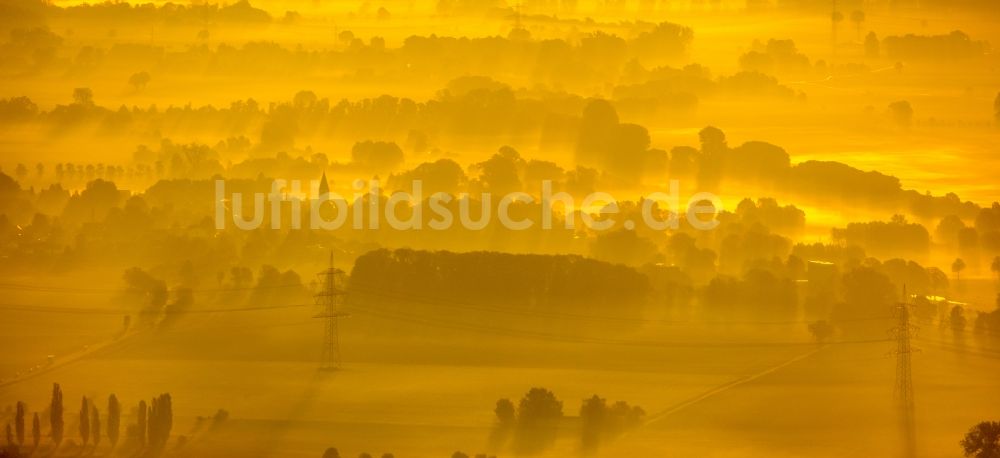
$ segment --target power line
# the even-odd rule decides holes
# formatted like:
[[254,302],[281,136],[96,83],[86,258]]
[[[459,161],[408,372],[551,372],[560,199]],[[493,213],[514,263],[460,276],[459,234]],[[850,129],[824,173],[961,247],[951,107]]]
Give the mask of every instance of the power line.
[[[579,314],[558,311],[532,310],[520,308],[505,308],[471,304],[444,299],[368,287],[364,284],[352,283],[348,291],[339,291],[339,295],[355,293],[437,306],[502,314],[535,317],[645,324],[674,325],[752,326],[795,325],[809,324],[813,321],[807,320],[759,321],[711,321],[650,319],[603,315]],[[48,313],[91,314],[106,314],[141,313],[141,311],[113,310],[98,308],[36,306],[12,304],[0,304],[0,310]],[[289,304],[270,306],[204,309],[198,308],[186,310],[163,310],[156,313],[183,314],[245,312],[304,307],[317,304]],[[837,322],[852,322],[889,320],[893,317],[869,317],[837,320]],[[277,286],[276,287],[302,286],[302,284]],[[339,275],[343,275],[343,271],[338,270]]]
[[1000,360],[1000,351],[987,348],[966,348],[940,341],[920,338],[919,341],[935,345],[933,347],[941,350],[964,355],[970,355],[988,359],[996,359]]
[[[603,315],[577,314],[565,312],[494,307],[483,305],[477,305],[440,298],[435,298],[388,290],[354,282],[350,283],[349,293],[358,292],[365,294],[446,307],[509,314],[539,317],[560,318],[601,321],[613,321],[633,323],[686,325],[799,325],[812,323],[816,320],[745,321],[711,321],[650,319]],[[852,318],[836,320],[838,322],[852,322],[889,320],[895,318],[891,316]]]
[[[485,332],[514,337],[526,337],[559,342],[603,344],[634,346],[679,347],[770,347],[815,345],[815,343],[799,341],[789,342],[693,342],[634,341],[617,339],[604,339],[546,333],[520,329],[500,327],[454,321],[429,319],[424,316],[417,316],[395,311],[381,310],[377,308],[354,305],[350,307],[371,316],[391,320],[440,328]],[[117,315],[130,312],[116,310],[68,307],[43,307],[8,305],[0,305],[0,310],[10,310],[49,313]],[[291,304],[287,305],[234,308],[200,309],[184,311],[162,311],[159,313],[182,314],[246,312],[309,307],[317,304]],[[870,339],[834,342],[840,344],[860,344],[886,342],[890,339]],[[339,336],[324,344],[325,348],[334,349],[334,342],[339,345]],[[346,313],[335,311],[336,317],[346,317]],[[325,314],[318,314],[315,318],[330,318]],[[332,350],[328,353],[332,356],[340,353]],[[304,325],[309,322],[298,322],[293,325]],[[268,325],[259,327],[272,327]]]
[[[115,294],[133,292],[146,292],[144,291],[126,287],[117,289],[103,288],[79,288],[24,284],[10,283],[0,283],[0,289],[7,290],[46,293],[100,294]],[[267,289],[280,289],[287,288],[306,287],[300,283],[298,284],[268,285],[260,285],[248,287],[237,287],[203,288],[203,289],[179,287],[171,288],[166,288],[171,290],[185,289],[193,293],[229,292],[248,291]]]
[[[0,310],[46,313],[83,314],[116,315],[135,313],[146,313],[142,310],[121,310],[102,308],[92,308],[57,306],[38,306],[11,304],[0,304]],[[158,314],[175,314],[179,315],[186,314],[220,313],[237,312],[248,312],[313,306],[315,304],[288,304],[286,305],[279,305],[252,307],[222,308],[207,309],[173,310],[164,309],[147,312]]]
[[[577,314],[565,312],[521,309],[472,304],[440,298],[387,290],[383,288],[350,281],[349,289],[345,293],[358,293],[439,306],[513,315],[553,318],[561,318],[610,322],[673,325],[717,325],[721,326],[758,325],[799,325],[813,323],[808,320],[788,320],[766,321],[747,320],[739,321],[712,321],[649,319],[606,315]],[[128,313],[125,311],[112,311],[105,309],[92,309],[72,307],[36,307],[21,305],[0,305],[0,309],[53,313],[96,313],[113,314]],[[51,287],[0,283],[0,289],[17,289],[36,292],[99,293],[122,293],[128,290]],[[248,311],[307,306],[311,304],[295,304],[284,306],[237,308],[229,309],[195,309],[176,313],[207,313]],[[219,292],[302,287],[306,286],[301,284],[289,284],[240,288],[223,288],[191,290],[193,292]],[[887,316],[836,320],[839,322],[850,322],[888,320],[893,317]]]
[[[429,319],[425,316],[419,316],[397,311],[386,311],[371,307],[360,307],[354,304],[353,308],[368,315],[391,320],[434,327],[479,332],[484,332],[514,337],[525,337],[558,342],[668,348],[730,348],[815,346],[815,342],[796,341],[782,342],[690,342],[646,341],[602,338],[564,335],[494,326],[437,319]],[[890,341],[889,339],[870,339],[833,342],[835,344],[857,344],[882,343]]]

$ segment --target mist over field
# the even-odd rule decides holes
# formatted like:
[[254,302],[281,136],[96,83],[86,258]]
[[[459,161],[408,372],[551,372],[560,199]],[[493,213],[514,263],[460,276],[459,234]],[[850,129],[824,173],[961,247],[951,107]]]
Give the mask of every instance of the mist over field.
[[0,0],[0,458],[31,457],[726,457],[1000,457],[1000,124],[1000,11],[993,0],[427,0],[175,2]]

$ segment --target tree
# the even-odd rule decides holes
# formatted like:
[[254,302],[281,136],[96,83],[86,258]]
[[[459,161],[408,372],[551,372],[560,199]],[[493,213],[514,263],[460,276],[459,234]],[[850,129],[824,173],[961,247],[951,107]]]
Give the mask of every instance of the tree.
[[322,458],[340,458],[340,455],[338,449],[333,447],[330,447],[325,450],[322,456]]
[[957,258],[951,265],[951,271],[956,275],[956,281],[960,280],[960,275],[963,270],[967,267],[965,262],[961,258]]
[[956,246],[958,244],[959,232],[966,228],[965,224],[957,215],[948,215],[940,220],[935,230],[935,236],[939,242],[952,246]]
[[7,445],[11,447],[13,447],[15,443],[14,433],[13,432],[10,423],[6,423],[6,437]]
[[28,173],[28,170],[24,163],[18,163],[15,169],[15,173],[19,180],[23,180],[27,177]]
[[147,405],[144,400],[140,401],[138,408],[136,431],[138,436],[137,438],[140,445],[146,445],[147,418],[148,413],[147,410]]
[[864,11],[856,10],[851,13],[850,18],[851,22],[855,23],[856,31],[856,35],[858,40],[860,41],[862,25],[866,18]]
[[144,71],[133,74],[129,77],[129,85],[133,86],[135,90],[139,90],[145,88],[148,83],[150,82],[151,78],[148,72]]
[[101,437],[101,430],[100,417],[99,412],[96,406],[92,406],[91,411],[91,419],[90,423],[92,428],[92,441],[95,448],[99,445]]
[[995,256],[991,264],[991,270],[997,277],[998,282],[1000,282],[1000,256]]
[[722,153],[728,148],[725,134],[722,130],[713,126],[707,126],[699,131],[698,133],[701,146],[701,151],[703,154],[714,155]]
[[826,342],[833,334],[834,328],[827,320],[820,320],[808,325],[808,329],[809,331],[817,342],[822,343]]
[[165,446],[169,438],[172,427],[172,402],[169,394],[165,393],[153,399],[147,421],[147,437],[150,447],[159,450]]
[[866,36],[864,44],[866,57],[871,58],[876,58],[880,57],[880,42],[876,34],[870,31]]
[[911,105],[907,100],[893,102],[889,106],[889,113],[895,123],[899,126],[905,128],[910,126],[912,122],[914,111]]
[[160,400],[161,404],[161,409],[159,421],[161,439],[161,443],[165,444],[169,438],[172,428],[173,421],[172,404],[171,395],[168,393],[162,395]]
[[74,103],[79,105],[90,106],[94,106],[93,97],[93,91],[89,88],[75,88],[73,92],[73,97]]
[[558,400],[552,392],[543,388],[531,388],[519,402],[518,409],[516,448],[518,452],[527,453],[538,452],[549,446],[555,440],[559,422],[562,418],[562,402]]
[[397,144],[393,142],[371,141],[356,142],[351,151],[352,163],[359,167],[365,172],[383,173],[391,171],[404,162],[404,154]]
[[836,53],[837,35],[839,25],[844,19],[844,15],[839,11],[834,10],[831,14],[832,34],[832,43],[834,47],[834,53]]
[[971,428],[960,443],[963,449],[964,456],[978,458],[1000,458],[1000,422],[992,421],[984,421]]
[[513,430],[516,423],[516,410],[514,404],[508,399],[504,398],[497,401],[495,407],[494,412],[496,416],[496,422],[490,434],[489,442],[493,448],[499,448],[509,439],[510,435]]
[[997,96],[994,101],[994,106],[995,118],[999,124],[1000,122],[1000,93],[998,93]]
[[950,310],[949,320],[952,330],[956,333],[960,333],[964,331],[967,323],[967,319],[965,316],[963,307],[959,306],[955,306]]
[[608,416],[608,407],[605,400],[594,394],[591,398],[585,399],[580,409],[581,429],[581,444],[584,450],[595,450],[600,443],[602,434],[607,426]]
[[348,30],[344,30],[339,33],[338,36],[339,41],[346,45],[347,44],[354,40],[355,36],[352,31]]
[[838,302],[834,307],[831,314],[831,321],[846,335],[852,336],[863,335],[867,336],[884,335],[884,327],[877,319],[897,301],[899,292],[886,275],[871,267],[856,267],[842,276],[842,286],[843,300]]
[[498,421],[502,425],[512,425],[516,419],[516,414],[514,404],[508,399],[504,398],[497,401],[494,411]]
[[699,131],[699,138],[701,146],[700,154],[698,158],[698,181],[701,186],[712,187],[718,184],[722,177],[724,159],[729,149],[726,140],[725,132],[713,126],[708,126]]
[[35,450],[39,446],[41,437],[41,431],[40,420],[37,412],[33,414],[32,427],[32,431],[33,447]]
[[24,403],[19,401],[16,405],[15,424],[16,439],[19,446],[24,446],[25,426],[25,415],[26,407]]
[[63,438],[64,430],[63,407],[63,395],[59,383],[54,384],[50,410],[50,429],[52,438],[57,447],[60,445]]
[[107,435],[112,447],[115,447],[119,439],[120,427],[120,405],[117,397],[113,394],[109,395],[108,407],[107,430]]
[[613,105],[605,99],[592,99],[585,105],[583,110],[579,135],[576,141],[576,159],[578,164],[590,166],[595,166],[601,164],[603,157],[610,149],[612,139],[619,123],[618,115]]
[[91,420],[90,404],[86,397],[82,397],[81,408],[79,415],[79,430],[83,447],[86,446],[90,438],[90,418]]

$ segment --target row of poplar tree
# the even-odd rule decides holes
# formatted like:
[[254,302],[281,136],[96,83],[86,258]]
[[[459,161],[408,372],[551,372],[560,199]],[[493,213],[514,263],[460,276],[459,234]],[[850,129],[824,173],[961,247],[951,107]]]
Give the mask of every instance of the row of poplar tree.
[[[161,450],[169,438],[173,420],[171,394],[165,393],[153,398],[149,405],[144,400],[139,402],[136,417],[136,423],[128,427],[128,434],[134,437],[138,446],[152,450]],[[94,401],[83,396],[78,419],[79,433],[83,448],[90,444],[95,448],[100,444],[102,437],[102,424],[100,412]],[[57,382],[53,387],[49,416],[49,436],[57,449],[62,442],[65,431],[63,394],[60,386]],[[6,427],[6,438],[9,446],[24,447],[25,441],[27,408],[25,403],[19,401],[16,406],[13,429],[9,422]],[[108,399],[107,409],[106,428],[103,432],[106,436],[112,447],[116,447],[120,437],[121,415],[121,405],[115,395],[111,394]],[[38,412],[34,412],[31,423],[31,436],[33,448],[38,448],[41,441],[41,423]]]

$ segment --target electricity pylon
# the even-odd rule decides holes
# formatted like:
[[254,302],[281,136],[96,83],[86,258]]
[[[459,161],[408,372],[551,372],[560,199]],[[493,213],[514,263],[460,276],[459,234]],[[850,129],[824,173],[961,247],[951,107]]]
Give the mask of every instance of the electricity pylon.
[[322,289],[315,297],[317,305],[322,306],[322,311],[313,317],[326,320],[324,339],[321,353],[320,370],[335,370],[341,368],[341,360],[339,344],[339,319],[348,315],[340,311],[345,293],[342,287],[346,276],[343,270],[334,268],[333,255],[331,251],[328,268],[318,274],[322,281]]
[[910,313],[905,286],[903,290],[903,302],[898,303],[894,308],[897,319],[896,326],[890,331],[895,341],[895,348],[892,353],[896,355],[896,378],[894,388],[894,397],[898,410],[903,442],[902,456],[906,458],[914,458],[916,454],[916,438],[911,354],[915,351],[911,345],[911,338],[916,334],[918,327],[910,323]]

